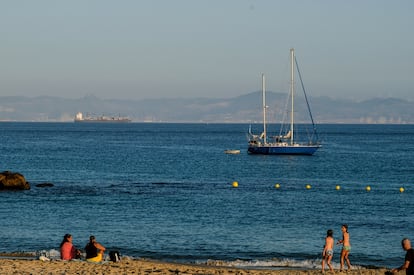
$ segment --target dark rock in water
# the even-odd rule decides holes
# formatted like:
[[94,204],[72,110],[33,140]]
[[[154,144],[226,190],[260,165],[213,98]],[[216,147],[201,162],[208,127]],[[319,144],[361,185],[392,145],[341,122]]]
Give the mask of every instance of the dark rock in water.
[[55,185],[51,183],[40,183],[35,185],[37,187],[52,187]]
[[14,173],[9,171],[5,171],[0,173],[0,190],[29,190],[30,188],[30,184],[25,180],[24,176],[19,173]]

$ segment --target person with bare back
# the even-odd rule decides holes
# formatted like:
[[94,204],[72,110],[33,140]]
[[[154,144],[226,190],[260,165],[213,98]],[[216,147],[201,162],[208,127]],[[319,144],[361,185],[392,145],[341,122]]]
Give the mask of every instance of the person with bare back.
[[340,258],[340,270],[342,273],[344,266],[344,262],[346,261],[348,267],[348,271],[351,270],[351,264],[349,258],[349,254],[351,250],[350,238],[348,230],[348,226],[347,224],[343,224],[341,228],[341,229],[343,236],[342,240],[340,240],[336,243],[338,244],[342,244],[343,245]]
[[327,235],[325,239],[325,243],[324,248],[322,254],[322,273],[326,272],[325,271],[325,263],[327,264],[331,272],[334,272],[331,262],[333,255],[334,241],[333,234],[333,230],[329,229],[328,231],[327,229]]
[[90,241],[85,247],[86,256],[86,260],[90,262],[99,262],[103,261],[105,248],[104,246],[97,242],[95,236],[90,236]]

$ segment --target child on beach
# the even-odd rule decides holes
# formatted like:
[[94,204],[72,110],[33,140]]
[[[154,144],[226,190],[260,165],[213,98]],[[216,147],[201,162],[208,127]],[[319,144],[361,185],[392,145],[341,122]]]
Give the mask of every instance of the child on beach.
[[348,226],[347,224],[343,224],[341,228],[341,229],[343,236],[342,240],[340,240],[336,243],[338,244],[342,244],[343,245],[340,258],[340,270],[342,273],[344,265],[344,261],[346,261],[348,268],[348,270],[351,270],[351,266],[350,262],[349,257],[348,257],[351,250],[350,239],[348,230]]
[[331,272],[334,272],[331,262],[333,255],[334,242],[333,235],[333,230],[329,229],[328,231],[327,229],[327,235],[325,239],[325,243],[324,248],[322,254],[322,273],[326,272],[325,271],[325,261],[328,266]]

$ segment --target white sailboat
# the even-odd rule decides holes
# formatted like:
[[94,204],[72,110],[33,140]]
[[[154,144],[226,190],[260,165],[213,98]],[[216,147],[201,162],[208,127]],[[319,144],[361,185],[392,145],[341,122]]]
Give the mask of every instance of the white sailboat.
[[[311,155],[315,153],[317,149],[321,146],[319,142],[312,139],[304,143],[295,142],[295,132],[294,126],[295,122],[294,113],[294,103],[295,87],[294,83],[295,79],[295,64],[297,65],[294,52],[294,49],[290,49],[291,72],[290,87],[290,96],[291,100],[290,105],[290,128],[286,134],[274,136],[272,141],[268,141],[266,125],[266,110],[267,108],[266,103],[265,78],[262,74],[262,87],[263,109],[263,131],[261,135],[255,135],[251,133],[251,127],[249,131],[248,152],[252,154],[290,155]],[[316,129],[309,109],[309,113],[312,121],[313,130],[316,135]],[[310,104],[307,104],[308,108]],[[306,99],[306,92],[305,97]]]

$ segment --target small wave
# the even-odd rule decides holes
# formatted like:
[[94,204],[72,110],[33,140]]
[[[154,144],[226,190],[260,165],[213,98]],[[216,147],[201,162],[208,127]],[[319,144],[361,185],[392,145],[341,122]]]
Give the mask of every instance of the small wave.
[[[60,251],[59,251],[55,249],[51,249],[49,250],[43,250],[24,252],[0,252],[0,258],[7,259],[27,259],[31,260],[34,259],[38,259],[42,257],[46,257],[47,259],[54,260],[59,260],[60,258]],[[129,260],[133,260],[140,259],[140,257],[134,257],[126,255],[121,255],[122,259]],[[109,261],[109,257],[108,253],[105,253],[106,258],[104,259]],[[85,253],[82,253],[82,257],[86,257]]]
[[[239,259],[230,261],[216,260],[209,260],[206,262],[197,262],[200,264],[204,264],[212,266],[237,267],[238,268],[260,268],[283,269],[304,269],[302,270],[311,269],[321,269],[321,259],[316,259],[300,260],[285,258],[274,258],[267,260],[241,260]],[[333,267],[338,270],[340,266],[339,263],[333,263]],[[363,267],[354,265],[351,267],[354,269],[364,269]]]
[[5,259],[31,259],[35,258],[36,254],[35,252],[22,252],[18,251],[20,252],[0,252],[0,258]]
[[[195,261],[196,264],[221,267],[231,267],[249,269],[273,269],[277,270],[286,269],[299,269],[297,270],[321,269],[321,259],[309,259],[301,260],[289,258],[271,258],[273,259],[247,260],[238,259],[234,260],[199,260]],[[49,250],[42,250],[30,252],[0,252],[0,258],[23,259],[33,259],[43,257],[53,260],[57,260],[60,259],[60,252],[54,248]],[[374,266],[366,266],[352,265],[352,269],[355,270],[379,268]],[[143,259],[140,257],[136,257],[127,255],[121,253],[121,259],[132,260]],[[181,259],[177,262],[186,263],[194,263],[192,259]],[[177,259],[157,258],[160,261],[177,261]],[[340,267],[339,263],[333,262],[332,264],[334,269],[339,269]],[[109,257],[106,252],[107,260],[109,260]]]

